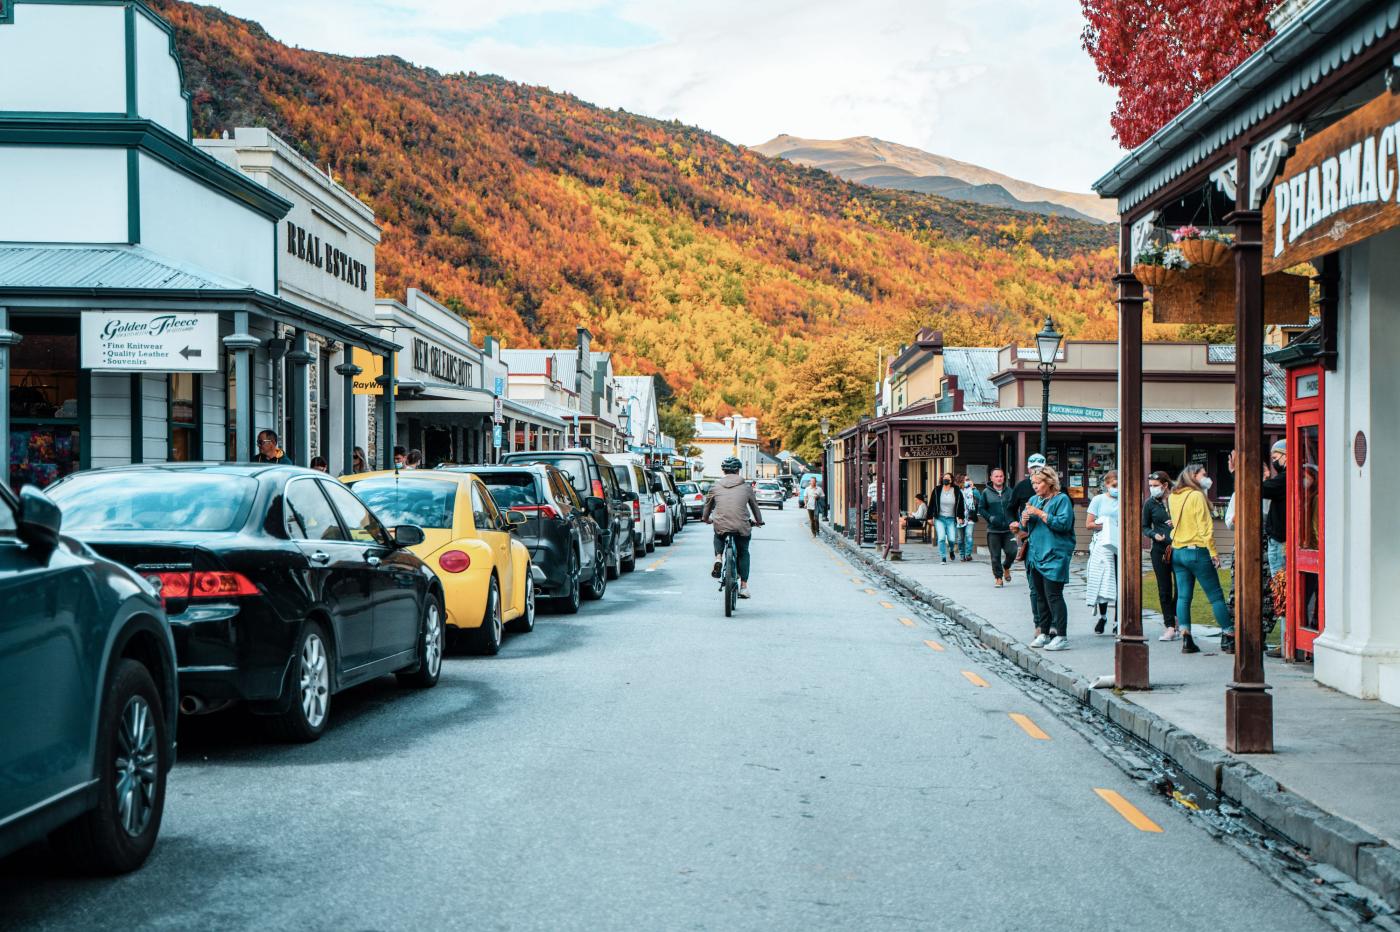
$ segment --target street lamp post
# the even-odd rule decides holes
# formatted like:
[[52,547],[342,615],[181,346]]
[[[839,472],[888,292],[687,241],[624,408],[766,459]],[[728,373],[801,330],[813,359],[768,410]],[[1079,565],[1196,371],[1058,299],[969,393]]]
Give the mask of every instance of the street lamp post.
[[1043,328],[1036,336],[1036,345],[1043,388],[1039,451],[1042,456],[1047,456],[1048,440],[1048,414],[1051,378],[1056,368],[1055,361],[1063,335],[1055,329],[1053,319],[1047,315]]

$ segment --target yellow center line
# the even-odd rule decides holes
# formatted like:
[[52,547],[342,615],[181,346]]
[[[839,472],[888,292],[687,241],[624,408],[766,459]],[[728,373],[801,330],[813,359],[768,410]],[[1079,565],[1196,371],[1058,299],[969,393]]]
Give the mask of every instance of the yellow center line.
[[886,601],[882,601],[879,603],[882,608],[888,609],[892,609],[893,605]]
[[1041,729],[1027,716],[1022,713],[1008,713],[1010,718],[1030,737],[1039,740],[1050,740],[1050,736]]
[[968,671],[961,671],[962,675],[971,683],[975,686],[982,688],[990,687],[988,682],[974,672]]
[[872,588],[867,588],[863,590],[867,594],[874,595],[878,592]]
[[923,641],[929,648],[937,652],[944,652],[944,647],[936,641],[927,639]]
[[914,623],[911,619],[902,617],[899,618],[899,622],[906,627],[913,627]]
[[1128,822],[1140,831],[1154,833],[1162,833],[1162,828],[1146,816],[1120,794],[1113,790],[1095,787],[1094,792],[1106,802]]

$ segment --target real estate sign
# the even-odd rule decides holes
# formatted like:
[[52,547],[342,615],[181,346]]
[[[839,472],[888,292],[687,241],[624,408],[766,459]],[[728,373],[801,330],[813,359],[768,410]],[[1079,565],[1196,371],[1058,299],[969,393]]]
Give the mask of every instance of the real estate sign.
[[156,372],[214,372],[219,370],[218,313],[194,312],[86,311],[81,313],[80,335],[82,368],[97,371]]

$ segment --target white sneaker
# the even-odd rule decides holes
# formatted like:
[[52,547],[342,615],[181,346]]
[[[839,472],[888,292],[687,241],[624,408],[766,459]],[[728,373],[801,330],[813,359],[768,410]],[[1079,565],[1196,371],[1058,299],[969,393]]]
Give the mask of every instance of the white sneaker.
[[1045,633],[1039,633],[1030,644],[1030,647],[1035,648],[1044,648],[1050,639]]
[[1158,640],[1162,642],[1168,642],[1178,640],[1180,637],[1180,632],[1178,627],[1172,627],[1165,630]]
[[1044,649],[1048,651],[1061,651],[1069,649],[1068,645],[1067,638],[1063,636],[1056,636],[1047,643]]
[[738,597],[742,599],[750,599],[750,592],[748,586],[742,586],[738,593]]

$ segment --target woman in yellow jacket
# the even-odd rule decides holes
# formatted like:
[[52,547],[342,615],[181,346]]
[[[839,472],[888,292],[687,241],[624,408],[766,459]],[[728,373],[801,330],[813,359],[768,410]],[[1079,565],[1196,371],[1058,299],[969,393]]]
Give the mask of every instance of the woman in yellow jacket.
[[1199,653],[1191,634],[1191,604],[1195,585],[1198,581],[1210,602],[1217,625],[1222,629],[1221,650],[1232,654],[1234,647],[1233,625],[1228,611],[1218,576],[1219,559],[1213,543],[1213,521],[1205,493],[1211,487],[1211,480],[1202,465],[1188,465],[1180,474],[1177,484],[1168,497],[1168,506],[1172,523],[1172,564],[1177,592],[1177,621],[1182,630],[1182,653]]

